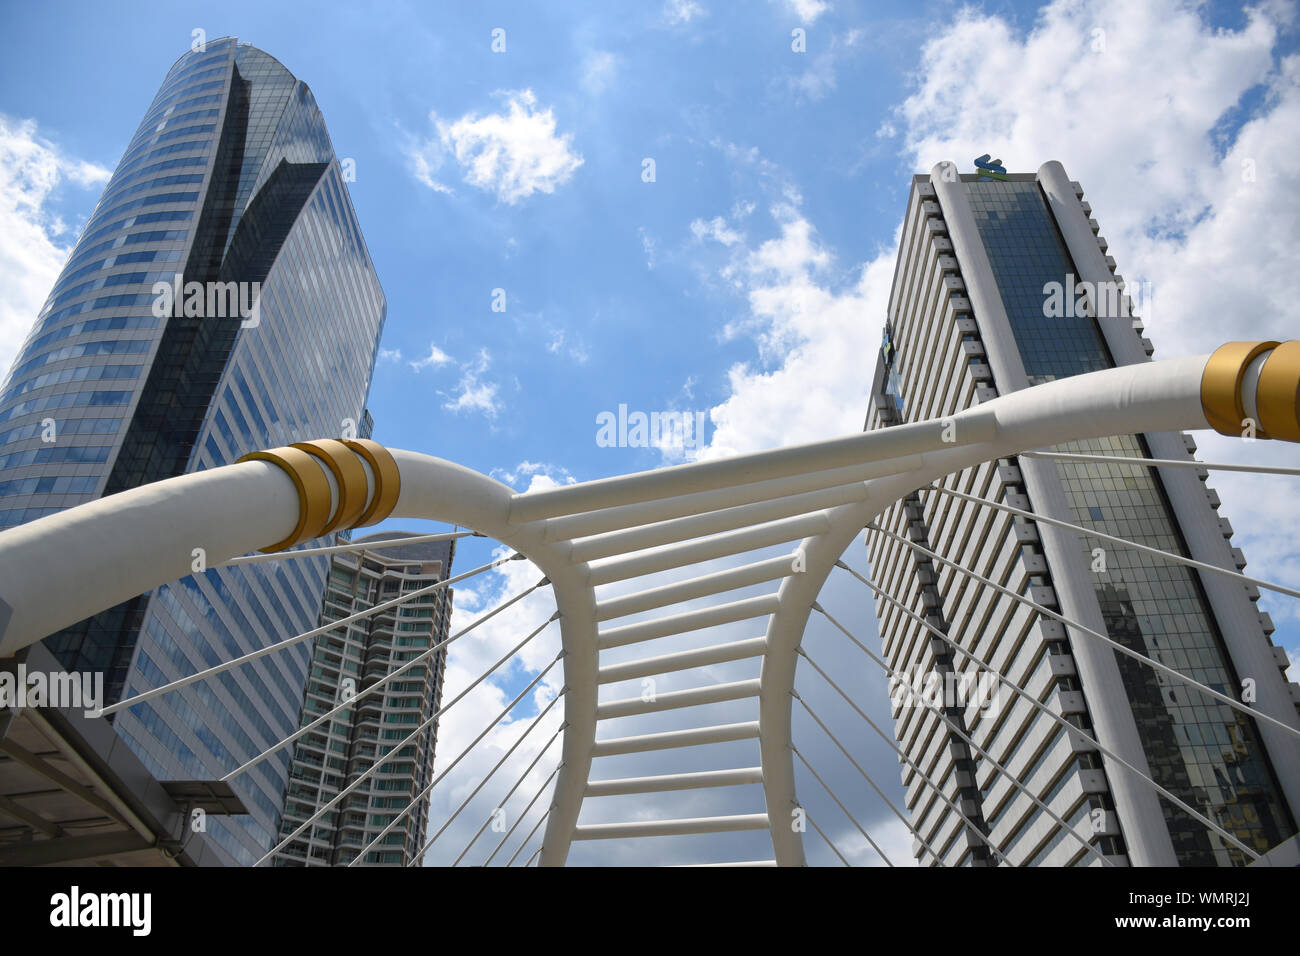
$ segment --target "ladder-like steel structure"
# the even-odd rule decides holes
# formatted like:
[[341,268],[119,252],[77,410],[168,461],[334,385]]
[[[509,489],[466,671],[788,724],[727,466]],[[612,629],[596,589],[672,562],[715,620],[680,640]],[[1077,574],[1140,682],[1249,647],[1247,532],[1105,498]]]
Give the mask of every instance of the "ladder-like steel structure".
[[[0,596],[12,609],[0,635],[0,656],[7,656],[60,628],[190,572],[192,549],[202,546],[213,566],[257,550],[277,552],[331,531],[394,517],[446,521],[496,539],[539,566],[553,590],[562,637],[563,699],[562,745],[538,860],[541,865],[562,865],[574,841],[768,830],[773,857],[753,864],[802,865],[806,858],[800,829],[789,824],[798,805],[791,731],[795,676],[805,627],[825,580],[855,536],[892,502],[942,476],[981,463],[1073,440],[1139,432],[1213,428],[1238,436],[1244,423],[1261,437],[1300,441],[1300,342],[1229,343],[1211,355],[1119,367],[1063,379],[999,397],[941,421],[919,422],[832,440],[524,493],[446,460],[363,441],[323,440],[258,453],[232,465],[142,486],[0,533]],[[637,793],[651,806],[657,793],[761,783],[766,812],[580,825],[583,801]],[[602,758],[737,740],[755,741],[749,766],[613,779],[593,779],[592,764]],[[750,720],[624,737],[602,732],[610,720],[725,701],[751,701]],[[761,662],[759,678],[694,686],[645,698],[600,700],[601,686],[747,659]],[[734,566],[602,599],[596,588],[723,559]],[[657,641],[689,632],[720,631],[742,621],[753,629],[747,639],[711,641],[677,653],[656,651]],[[1263,695],[1250,712],[1295,739],[1300,730],[1293,701]],[[633,645],[645,653],[612,662],[610,651]],[[738,599],[729,593],[759,585],[763,593]],[[776,546],[784,550],[776,557],[755,556]]]

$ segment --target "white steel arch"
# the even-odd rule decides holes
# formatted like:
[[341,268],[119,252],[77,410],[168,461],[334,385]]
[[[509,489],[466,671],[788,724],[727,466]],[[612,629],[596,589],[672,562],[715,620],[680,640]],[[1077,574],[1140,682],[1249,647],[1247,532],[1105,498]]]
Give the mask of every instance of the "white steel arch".
[[[805,863],[801,834],[788,823],[797,804],[791,722],[796,664],[805,626],[826,578],[858,531],[898,498],[933,480],[971,465],[1073,440],[1137,432],[1213,428],[1236,435],[1243,419],[1253,419],[1260,436],[1300,441],[1300,343],[1230,343],[1213,354],[1107,369],[1010,393],[951,417],[815,443],[522,494],[460,465],[415,452],[385,449],[372,442],[322,440],[262,453],[232,465],[142,486],[0,533],[0,657],[94,613],[190,572],[197,548],[211,567],[254,550],[279,550],[320,535],[323,530],[374,523],[388,516],[442,520],[494,537],[537,564],[553,586],[561,627],[565,692],[563,747],[540,856],[540,865],[562,865],[574,840],[768,829],[777,865]],[[766,813],[579,827],[578,814],[586,797],[762,782]],[[759,741],[759,767],[591,783],[593,757],[753,737]],[[758,699],[757,721],[613,740],[597,739],[601,720],[747,697]],[[601,683],[743,658],[761,657],[761,678],[665,694],[652,701],[598,701]],[[767,620],[762,637],[602,667],[601,650],[740,621]],[[796,544],[789,554],[604,601],[596,599],[596,586],[780,544]],[[778,582],[770,593],[690,611],[673,610],[680,603],[765,582]],[[1295,710],[1286,694],[1261,694],[1255,712],[1300,732]],[[658,615],[632,624],[606,623],[652,610]]]

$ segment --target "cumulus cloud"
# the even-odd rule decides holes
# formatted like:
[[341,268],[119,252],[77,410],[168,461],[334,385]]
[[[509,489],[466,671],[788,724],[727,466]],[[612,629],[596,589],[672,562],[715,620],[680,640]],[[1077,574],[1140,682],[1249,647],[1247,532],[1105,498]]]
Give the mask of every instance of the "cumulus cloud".
[[740,233],[731,228],[723,217],[716,215],[713,219],[706,221],[701,218],[694,219],[690,225],[690,231],[697,240],[711,239],[725,246],[731,246],[740,241],[742,237]]
[[824,13],[830,9],[830,4],[824,0],[783,0],[784,7],[796,15],[802,23],[809,24],[814,22]]
[[573,148],[571,133],[559,134],[553,109],[539,109],[537,99],[531,88],[499,94],[504,102],[504,111],[482,115],[470,112],[451,122],[430,113],[435,135],[409,145],[408,156],[417,179],[434,190],[449,192],[451,188],[437,178],[448,159],[457,163],[465,183],[495,195],[499,201],[511,206],[539,192],[552,194],[556,187],[568,182],[584,160]]
[[678,25],[687,23],[696,18],[706,15],[704,8],[698,3],[693,0],[667,0],[664,6],[663,15],[667,23],[671,25]]
[[474,359],[460,364],[461,376],[455,392],[444,403],[443,408],[457,413],[466,412],[477,412],[490,419],[494,419],[502,408],[502,404],[498,397],[498,385],[494,382],[482,380],[491,363],[490,353],[484,347]]
[[[1018,31],[1001,18],[967,10],[925,45],[912,93],[879,128],[882,139],[898,137],[904,167],[924,172],[941,159],[967,160],[990,150],[1017,172],[1057,158],[1085,188],[1123,275],[1154,290],[1141,311],[1158,358],[1208,352],[1226,339],[1294,338],[1294,311],[1285,277],[1300,272],[1300,174],[1292,159],[1300,148],[1300,57],[1276,53],[1283,8],[1275,6],[1249,11],[1241,30],[1210,28],[1196,8],[1166,0],[1083,5],[1062,0],[1047,7],[1028,31]],[[728,323],[725,335],[752,337],[757,356],[728,370],[729,396],[710,414],[716,427],[703,459],[859,431],[897,252],[894,245],[861,262],[843,262],[821,236],[786,175],[753,151],[726,143],[727,157],[760,172],[769,220],[755,219],[715,273],[744,301],[744,315]],[[1278,506],[1294,496],[1288,478],[1216,472],[1209,483],[1219,490],[1253,574],[1293,584],[1300,579],[1300,517]],[[1268,442],[1245,443],[1204,432],[1197,434],[1202,459],[1295,465],[1293,449]],[[900,823],[867,807],[861,818],[896,863],[911,863],[910,841]],[[1260,604],[1279,624],[1275,640],[1298,656],[1296,602],[1264,592]],[[829,820],[828,834],[858,863],[874,859],[860,838],[856,855],[847,848],[857,831],[841,817]],[[833,765],[834,754],[810,758],[841,796],[861,779]],[[881,750],[861,763],[887,781],[899,766],[894,754]],[[822,645],[814,615],[803,646],[824,665],[835,644]],[[819,598],[826,607],[861,608],[862,596],[836,601],[834,575]],[[816,862],[838,862],[817,838],[806,840],[809,856]],[[851,696],[869,708],[879,704],[883,690],[867,687]],[[795,740],[806,747],[819,730],[796,724]],[[817,784],[801,783],[801,799],[817,798]],[[812,810],[825,828],[834,806]],[[829,665],[834,675],[857,673]],[[858,628],[872,626],[859,612]]]
[[869,384],[864,356],[871,356],[879,340],[879,324],[865,317],[884,316],[893,264],[891,252],[849,272],[838,282],[833,256],[799,206],[779,200],[768,209],[780,233],[752,248],[737,246],[737,254],[721,271],[743,293],[749,306],[745,315],[724,327],[726,337],[752,336],[758,350],[757,361],[734,364],[728,371],[729,397],[710,412],[715,427],[709,446],[699,456],[706,459],[843,434],[860,429]]
[[[407,362],[417,372],[424,368],[439,367],[451,363],[454,359],[431,342],[428,355],[421,359]],[[381,358],[387,358],[386,350],[381,350]],[[395,359],[400,360],[400,351],[397,351]]]
[[[1279,32],[1293,12],[1281,6],[1248,9],[1242,29],[1222,32],[1205,24],[1196,8],[1166,0],[1141,3],[1052,4],[1028,35],[1018,36],[1004,20],[967,11],[924,48],[919,86],[898,111],[910,157],[919,170],[947,157],[959,161],[992,150],[1012,169],[1034,170],[1045,159],[1061,159],[1072,178],[1082,183],[1122,274],[1144,292],[1138,307],[1159,358],[1210,352],[1226,339],[1287,339],[1295,336],[1291,290],[1277,277],[1300,273],[1300,173],[1293,160],[1300,147],[1300,55],[1274,56]],[[1285,581],[1300,581],[1300,516],[1275,506],[1287,493],[1277,477],[1218,472],[1211,477],[1254,572]],[[1268,442],[1247,443],[1200,432],[1200,454],[1205,459],[1293,465],[1288,449]],[[1266,596],[1261,603],[1279,620],[1300,621],[1296,602]],[[1016,96],[1005,96],[999,76],[1017,75]],[[1252,92],[1258,105],[1247,115],[1240,106]]]
[[65,182],[82,188],[94,186],[107,181],[111,173],[102,167],[64,154],[58,147],[39,135],[35,120],[19,120],[0,114],[0,373],[8,369],[67,258],[74,238],[71,229],[48,208],[53,195]]
[[536,462],[524,460],[512,469],[493,469],[491,476],[518,488],[522,491],[540,490],[575,483],[577,479],[564,467],[550,463]]
[[[1241,31],[1221,31],[1206,25],[1196,10],[1170,0],[1141,3],[1051,4],[1028,33],[1019,33],[1002,18],[966,10],[924,47],[915,89],[885,126],[902,137],[906,165],[921,171],[946,158],[964,159],[993,149],[1013,169],[1034,171],[1045,160],[1058,158],[1085,187],[1124,276],[1155,291],[1142,315],[1160,357],[1210,351],[1227,337],[1289,338],[1290,288],[1277,277],[1300,271],[1300,176],[1292,159],[1300,145],[1300,56],[1273,58],[1279,14],[1254,9]],[[860,429],[896,251],[890,247],[866,263],[838,267],[790,187],[768,207],[779,234],[751,248],[742,243],[720,273],[747,301],[746,315],[726,326],[727,335],[751,334],[759,348],[759,360],[729,369],[730,397],[711,414],[717,428],[709,454],[728,454]],[[754,151],[726,143],[727,156],[762,170],[770,192],[783,176]],[[1223,122],[1246,93],[1258,89],[1265,90],[1257,111],[1236,125]],[[1245,453],[1241,443],[1208,435],[1202,449],[1238,458]],[[1216,475],[1219,488],[1268,479]],[[1231,496],[1243,510],[1267,495]],[[1269,560],[1295,536],[1274,536]],[[1017,76],[1015,96],[1006,95],[1005,76]],[[1249,454],[1277,453],[1259,442]]]
[[[966,11],[925,46],[914,92],[881,129],[902,143],[907,167],[925,171],[937,160],[996,152],[1015,170],[1030,170],[1055,157],[1084,185],[1126,278],[1151,282],[1157,296],[1144,316],[1160,357],[1207,351],[1226,338],[1294,337],[1286,325],[1289,290],[1282,280],[1300,267],[1300,183],[1291,161],[1300,145],[1300,67],[1295,56],[1275,59],[1278,8],[1252,12],[1241,31],[1211,30],[1193,8],[1161,0],[1144,3],[1052,4],[1025,33],[1000,18]],[[891,246],[863,261],[844,261],[822,236],[792,182],[756,151],[727,145],[726,155],[758,172],[766,197],[741,234],[734,216],[717,224],[701,219],[697,239],[716,238],[726,251],[716,275],[741,298],[746,314],[726,327],[725,335],[752,337],[756,357],[728,369],[729,396],[710,413],[715,426],[706,459],[860,430],[896,253]],[[1300,578],[1297,519],[1276,506],[1291,497],[1286,479],[1214,476],[1255,573],[1293,582]],[[795,741],[897,864],[912,862],[906,829],[879,807],[853,768],[842,765],[817,728],[796,712]],[[814,616],[803,646],[881,724],[891,723],[881,679],[851,645]],[[699,790],[672,808],[587,801],[583,822],[665,816],[702,816],[762,809],[760,799]],[[449,691],[546,617],[554,606],[538,599],[527,614],[510,611],[484,624],[485,647],[467,646],[449,677]],[[870,740],[852,712],[836,714],[828,702],[821,715],[881,782],[897,780],[898,760],[884,742]],[[513,681],[484,682],[465,716],[488,716],[553,656],[558,637],[533,652]],[[750,765],[755,756],[737,749],[735,763],[712,752],[713,766],[686,764],[691,752],[601,769],[610,776]],[[841,575],[832,577],[818,600],[861,628],[869,627],[864,592]],[[811,808],[833,841],[855,862],[879,862],[832,803]],[[1287,463],[1267,442],[1243,443],[1199,434],[1203,458]],[[516,720],[488,738],[495,749],[472,765],[469,784],[436,803],[432,816],[451,811],[525,723]],[[474,607],[488,608],[541,575],[523,561],[501,568]],[[684,861],[699,853],[665,841],[610,848],[620,862]],[[565,479],[548,466],[525,461],[507,473],[513,486]],[[1263,90],[1253,114],[1224,121],[1251,90]],[[752,677],[738,663],[709,670],[708,680]],[[446,728],[446,740],[472,739],[482,720]],[[720,638],[712,633],[674,636],[672,651]],[[805,841],[814,862],[837,862],[816,836]],[[800,693],[813,700],[817,677],[800,668]],[[738,708],[709,716],[708,723],[753,718]],[[1266,596],[1260,601],[1278,617],[1295,604]],[[818,785],[801,775],[800,799],[818,799]],[[694,676],[663,681],[660,692],[700,682]],[[628,718],[610,736],[651,729]],[[663,577],[684,577],[727,566],[716,562]],[[599,597],[648,584],[643,581],[606,586]],[[571,860],[583,863],[594,848],[576,843]],[[632,647],[614,650],[618,660],[645,653]],[[539,763],[538,783],[554,764],[554,757]],[[737,233],[730,243],[709,234],[723,229]],[[704,718],[678,712],[679,727]],[[825,4],[809,2],[812,18],[824,12]],[[1007,93],[1006,76],[1016,76],[1015,96]],[[734,638],[753,636],[737,625]],[[1094,53],[1098,29],[1106,40]]]

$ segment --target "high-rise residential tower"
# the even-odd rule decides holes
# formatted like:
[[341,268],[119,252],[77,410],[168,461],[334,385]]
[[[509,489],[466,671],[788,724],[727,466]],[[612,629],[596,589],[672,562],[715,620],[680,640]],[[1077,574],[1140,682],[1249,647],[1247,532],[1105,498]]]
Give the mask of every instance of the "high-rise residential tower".
[[[446,650],[437,651],[370,695],[356,696],[447,639],[452,606],[452,589],[444,587],[326,633],[317,639],[302,709],[303,729],[340,704],[355,698],[357,702],[298,739],[290,772],[280,839],[285,838],[437,712],[441,701]],[[332,810],[278,853],[274,863],[281,866],[349,865],[422,792],[432,778],[438,723],[434,719],[415,742],[406,746]],[[376,543],[362,552],[333,555],[320,620],[322,626],[448,579],[455,549],[455,540],[382,546],[378,543],[414,535],[391,531],[358,538],[353,544]],[[421,799],[361,862],[370,865],[405,865],[418,855],[424,841],[427,822],[427,799]]]
[[[907,674],[973,678],[980,667],[952,650],[937,632],[1002,672],[1048,707],[1256,851],[1265,852],[1294,835],[1300,810],[1300,751],[1291,738],[965,574],[952,562],[1221,692],[1284,714],[1298,700],[1253,586],[974,501],[980,498],[1233,570],[1246,565],[1203,469],[1023,455],[955,473],[893,505],[866,534],[871,567],[887,598],[877,601],[880,638],[889,664]],[[1029,174],[1008,174],[995,161],[968,175],[947,162],[913,178],[866,428],[942,417],[1007,392],[1078,373],[1147,361],[1153,350],[1083,194],[1057,161]],[[929,709],[895,695],[896,739],[924,772],[902,771],[912,823],[946,865],[998,863],[977,828],[1015,865],[1096,864],[1097,859],[978,752],[982,748],[1103,855],[1137,865],[1241,865],[1246,854],[1155,792],[1148,783],[1005,688],[994,701],[945,700],[959,734]],[[1051,451],[1079,455],[1190,460],[1191,436],[1151,432],[1063,445]],[[925,865],[936,862],[918,841],[913,850]]]
[[[148,482],[230,463],[254,450],[328,436],[355,437],[365,429],[365,406],[386,304],[320,111],[308,88],[270,55],[227,37],[186,53],[166,74],[0,390],[0,529]],[[328,568],[324,557],[204,570],[203,541],[194,541],[194,576],[134,599],[48,638],[46,644],[69,670],[104,672],[110,702],[314,627]],[[160,780],[219,777],[287,736],[296,726],[311,649],[307,644],[258,660],[115,715],[116,731]],[[291,754],[282,749],[232,782],[250,814],[210,821],[209,834],[233,862],[250,863],[269,848],[277,831]]]

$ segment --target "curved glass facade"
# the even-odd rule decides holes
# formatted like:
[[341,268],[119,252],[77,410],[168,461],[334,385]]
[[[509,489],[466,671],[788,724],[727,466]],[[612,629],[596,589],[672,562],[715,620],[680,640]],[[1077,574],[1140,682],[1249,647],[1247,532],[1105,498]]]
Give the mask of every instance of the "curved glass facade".
[[[229,463],[250,451],[360,428],[386,306],[325,126],[310,90],[267,53],[225,38],[185,55],[173,66],[132,139],[0,390],[0,529],[148,482]],[[320,559],[207,571],[135,599],[47,639],[47,645],[69,669],[104,672],[109,700],[145,690],[315,626],[327,565]],[[118,714],[116,730],[159,779],[217,778],[296,730],[311,649],[306,643]],[[282,750],[232,782],[250,815],[208,819],[208,835],[237,863],[251,863],[270,847],[277,832],[290,755]],[[155,283],[172,283],[177,273],[208,290],[199,315],[179,307],[155,316]],[[214,290],[238,290],[257,305],[256,313],[213,307]]]

